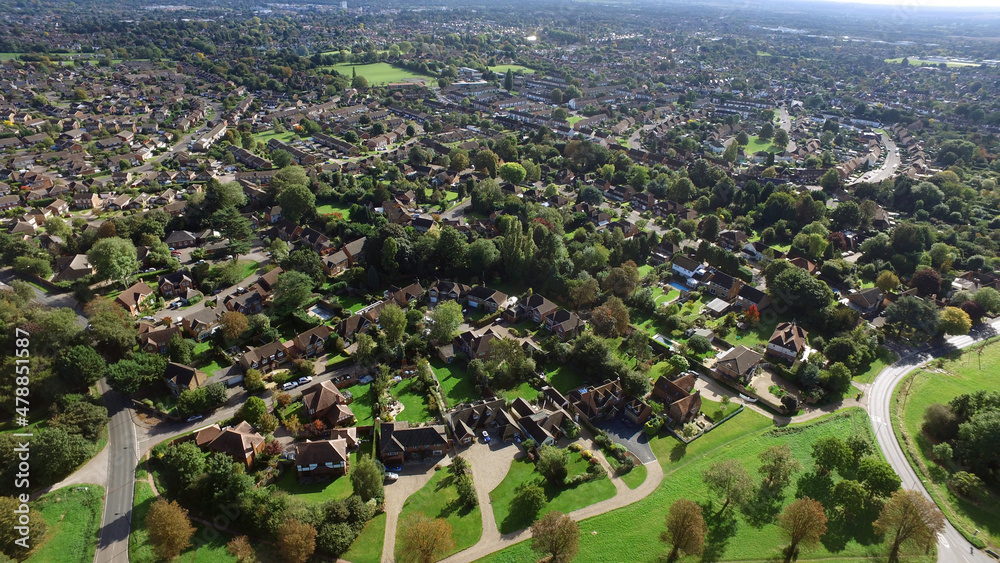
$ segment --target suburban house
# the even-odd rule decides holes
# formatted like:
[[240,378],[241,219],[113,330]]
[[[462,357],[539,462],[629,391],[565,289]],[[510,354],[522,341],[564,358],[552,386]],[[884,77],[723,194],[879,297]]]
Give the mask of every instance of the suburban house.
[[751,305],[756,306],[759,312],[771,305],[770,297],[764,292],[750,285],[742,284],[740,289],[733,304],[735,308],[741,311],[746,311]]
[[71,256],[64,256],[56,259],[55,274],[51,281],[55,282],[66,281],[75,281],[86,276],[95,274],[96,270],[89,262],[88,257],[84,254],[78,254]]
[[490,313],[495,312],[506,303],[508,299],[508,295],[502,292],[483,286],[477,286],[470,289],[466,294],[466,302],[469,307],[480,309]]
[[777,325],[768,343],[766,351],[766,356],[779,358],[789,363],[793,363],[806,348],[807,336],[807,332],[795,323],[784,322]]
[[[493,324],[481,329],[467,331],[457,336],[453,342],[452,350],[457,349],[463,352],[472,360],[477,359],[486,360],[492,357],[494,343],[502,339],[508,338],[517,341],[524,347],[529,345],[530,340],[513,337],[505,326]],[[445,357],[444,361],[451,361]]]
[[189,290],[195,288],[195,283],[188,270],[182,270],[162,275],[159,279],[159,290],[163,296],[169,298],[179,296],[185,294]]
[[407,421],[383,422],[380,427],[380,434],[378,447],[379,457],[384,464],[400,464],[408,460],[443,456],[452,444],[447,434],[447,428],[443,425],[428,425],[411,427]]
[[298,482],[305,483],[334,479],[348,474],[350,469],[348,442],[344,437],[330,440],[298,442],[295,446],[295,460]]
[[686,372],[674,380],[661,375],[654,384],[651,395],[653,399],[661,403],[666,407],[668,416],[675,424],[682,425],[693,420],[700,412],[702,401],[699,390],[691,393],[695,386],[696,376],[693,372]]
[[320,325],[297,335],[292,340],[292,346],[289,352],[294,358],[311,357],[317,355],[321,355],[324,351],[326,339],[333,333],[333,329],[326,325]]
[[257,282],[257,286],[264,290],[267,293],[271,293],[279,275],[285,271],[280,267],[275,267],[275,268],[258,277]]
[[763,358],[760,354],[742,345],[738,345],[718,356],[715,366],[715,372],[719,375],[733,379],[744,384],[749,382],[755,370]]
[[673,271],[688,280],[703,275],[706,271],[706,265],[702,263],[697,262],[693,259],[682,255],[673,255],[672,266]]
[[155,329],[151,325],[144,323],[140,323],[140,348],[146,352],[151,353],[168,354],[169,343],[173,336],[180,333],[180,327],[177,326]]
[[741,248],[748,241],[748,237],[744,232],[736,230],[725,230],[720,232],[716,243],[721,247],[727,250],[734,251]]
[[548,317],[554,314],[559,309],[556,305],[539,294],[530,294],[519,301],[516,306],[506,309],[503,314],[504,318],[511,322],[518,322],[525,319],[529,319],[540,324]]
[[870,288],[851,293],[839,301],[861,314],[863,318],[871,318],[878,314],[882,309],[885,301],[885,297],[881,290],[877,288]]
[[552,445],[564,434],[563,425],[572,418],[564,409],[554,405],[548,405],[544,408],[534,408],[522,398],[518,397],[512,404],[511,409],[517,419],[517,423],[523,431],[525,436],[534,440],[538,446]]
[[584,323],[577,314],[563,309],[558,309],[555,313],[545,318],[544,327],[550,332],[556,335],[562,340],[577,336],[584,325]]
[[430,303],[438,303],[439,301],[450,300],[460,302],[467,296],[471,289],[469,286],[448,281],[438,281],[428,289],[428,298]]
[[169,362],[164,372],[163,377],[167,385],[175,397],[180,395],[182,391],[196,389],[204,385],[209,377],[206,373],[188,366],[173,362]]
[[263,450],[265,443],[265,438],[254,430],[248,422],[244,421],[237,426],[220,428],[217,423],[201,429],[193,434],[196,445],[205,450],[223,453],[250,467],[256,455]]
[[633,398],[624,403],[622,411],[627,419],[634,424],[641,426],[647,422],[652,415],[652,408],[647,403],[640,399]]
[[116,297],[115,302],[130,312],[133,316],[137,314],[139,310],[145,302],[154,296],[155,292],[146,284],[140,281],[123,291]]
[[302,399],[305,409],[311,420],[321,420],[329,427],[337,427],[352,424],[355,418],[351,409],[347,406],[351,401],[343,395],[331,381],[325,381],[320,384],[312,387],[303,392]]
[[401,288],[392,286],[385,292],[384,297],[391,300],[395,301],[399,306],[404,308],[420,299],[424,293],[424,289],[417,281],[405,287]]
[[198,340],[202,340],[214,333],[219,325],[220,316],[226,310],[220,307],[210,308],[206,307],[184,317],[182,323],[182,327],[187,335]]
[[489,430],[500,435],[501,439],[505,441],[510,440],[519,435],[520,430],[512,416],[507,412],[505,399],[495,399],[480,401],[470,404],[461,404],[445,414],[445,419],[457,444],[466,445],[473,443],[483,430]]
[[749,260],[760,262],[767,260],[767,256],[765,252],[769,247],[760,241],[755,241],[753,242],[748,242],[744,244],[741,250],[742,254]]
[[589,386],[571,391],[566,395],[567,405],[566,410],[577,415],[576,420],[582,417],[588,421],[599,419],[613,419],[620,411],[625,398],[620,382],[616,380],[608,382],[596,387]]
[[328,276],[335,277],[341,274],[347,270],[349,266],[349,257],[343,249],[323,257],[322,262],[324,273]]
[[206,231],[202,233],[193,233],[189,231],[180,230],[178,231],[173,231],[163,240],[169,247],[174,249],[192,247],[201,244],[211,231]]
[[240,365],[243,369],[244,373],[251,369],[255,369],[263,373],[267,373],[278,368],[288,360],[288,356],[286,353],[286,347],[278,339],[268,344],[246,351],[241,357],[239,361]]
[[739,280],[720,271],[714,270],[709,274],[707,280],[707,289],[710,294],[725,301],[730,302],[735,299],[743,283]]
[[242,313],[248,315],[259,313],[263,310],[265,299],[265,295],[262,289],[259,287],[246,292],[241,295],[233,294],[228,295],[222,302],[228,310]]

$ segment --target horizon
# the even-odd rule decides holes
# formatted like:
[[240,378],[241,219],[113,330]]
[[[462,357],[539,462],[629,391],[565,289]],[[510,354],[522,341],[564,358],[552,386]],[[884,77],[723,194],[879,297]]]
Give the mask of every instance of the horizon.
[[[953,8],[958,9],[991,8],[1000,12],[1000,2],[996,0],[954,0],[796,0],[796,2],[830,2],[842,4],[862,4],[872,6],[898,7],[909,10],[918,10],[923,7],[934,8]],[[750,4],[771,4],[771,0],[750,0]]]

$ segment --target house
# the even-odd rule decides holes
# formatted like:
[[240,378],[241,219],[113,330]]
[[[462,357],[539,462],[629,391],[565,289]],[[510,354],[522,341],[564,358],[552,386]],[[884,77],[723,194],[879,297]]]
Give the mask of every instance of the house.
[[322,264],[325,274],[330,277],[334,277],[338,276],[347,270],[349,266],[349,256],[342,250],[340,250],[323,257]]
[[278,339],[268,344],[246,351],[241,357],[239,361],[240,365],[245,373],[251,369],[255,369],[263,373],[267,373],[278,368],[288,360],[288,355],[285,347]]
[[191,247],[198,245],[202,242],[198,234],[188,231],[179,230],[181,231],[173,231],[163,240],[169,247],[175,249]]
[[789,260],[792,265],[798,267],[807,271],[811,275],[817,273],[817,268],[816,264],[804,258],[800,257],[796,257]]
[[151,353],[167,354],[169,350],[169,344],[174,335],[180,333],[180,328],[175,326],[154,330],[146,324],[147,330],[140,332],[140,348],[146,352]]
[[417,281],[405,287],[401,288],[391,286],[385,293],[385,298],[394,301],[400,306],[404,308],[420,299],[424,293],[424,289]]
[[839,301],[861,314],[863,318],[870,318],[878,314],[883,307],[885,301],[885,297],[881,290],[877,288],[870,288],[851,293]]
[[519,301],[516,306],[506,309],[503,314],[504,318],[511,322],[518,322],[525,319],[529,319],[537,323],[541,323],[548,317],[554,314],[558,309],[556,305],[539,294],[530,294]]
[[345,397],[331,381],[325,381],[312,387],[303,392],[302,399],[305,409],[311,420],[321,420],[329,427],[338,427],[352,424],[356,419],[351,409],[347,406],[351,401]]
[[96,268],[90,264],[86,254],[76,254],[76,255],[57,258],[56,262],[55,273],[51,281],[55,282],[68,281],[74,281],[87,276],[92,275],[96,272]]
[[736,230],[725,230],[720,232],[717,240],[717,244],[726,250],[735,251],[742,248],[748,241],[748,237],[744,232]]
[[577,336],[584,325],[584,323],[577,314],[560,308],[553,314],[545,318],[544,325],[547,331],[557,335],[560,339],[564,341],[568,338],[572,338]]
[[101,208],[103,205],[101,198],[97,194],[86,192],[84,193],[78,193],[74,195],[73,203],[72,205],[73,209],[94,209]]
[[766,351],[766,356],[779,358],[789,363],[793,363],[806,348],[807,337],[808,333],[794,322],[785,322],[777,325],[768,343]]
[[591,422],[597,419],[613,419],[620,411],[625,398],[620,382],[616,380],[608,382],[596,387],[589,386],[574,390],[565,395],[569,408],[567,410],[577,415],[576,420],[582,417]]
[[686,372],[674,380],[661,375],[654,384],[651,395],[653,399],[663,404],[667,409],[667,414],[671,421],[678,425],[682,425],[692,421],[701,410],[702,400],[699,390],[692,393],[697,377],[694,372]]
[[333,333],[333,329],[326,325],[320,325],[295,336],[291,341],[292,345],[289,351],[293,358],[310,357],[323,354],[326,340]]
[[749,260],[757,262],[764,262],[767,258],[766,250],[770,247],[759,241],[752,242],[748,242],[744,244],[741,250],[742,254]]
[[764,292],[750,285],[743,284],[738,293],[736,299],[733,303],[733,307],[740,311],[746,311],[752,305],[760,311],[771,305],[770,297]]
[[717,357],[717,361],[715,365],[715,371],[718,375],[734,379],[743,384],[748,383],[757,367],[763,359],[761,355],[742,345],[737,345]]
[[280,206],[271,206],[265,213],[264,217],[266,222],[272,224],[276,224],[281,220],[282,216],[281,211],[282,211]]
[[123,291],[116,297],[115,302],[130,312],[133,316],[137,314],[139,310],[146,301],[154,296],[155,292],[146,284],[140,281]]
[[674,255],[672,262],[672,270],[679,275],[689,280],[705,273],[707,268],[705,264],[697,262],[693,259],[687,256],[679,255]]
[[275,267],[275,268],[258,277],[257,282],[257,286],[264,290],[266,293],[270,294],[273,290],[275,284],[279,275],[285,271],[280,267]]
[[295,444],[295,460],[297,476],[300,483],[308,483],[332,479],[347,475],[350,469],[350,464],[347,439],[342,438],[328,440],[299,442]]
[[634,398],[624,402],[622,411],[627,419],[634,424],[641,426],[647,422],[652,415],[652,408],[647,403],[640,399]]
[[469,292],[472,289],[466,285],[448,281],[438,281],[428,289],[428,294],[429,302],[433,304],[440,301],[449,300],[460,302]]
[[238,426],[221,428],[216,424],[206,427],[195,432],[194,439],[197,445],[205,450],[223,453],[244,464],[249,467],[257,455],[263,450],[265,443],[265,438],[253,430],[249,423],[243,421]]
[[508,299],[507,294],[484,286],[477,286],[470,289],[466,294],[466,303],[469,307],[483,310],[490,313],[496,312],[500,307],[504,306]]
[[225,297],[223,303],[228,310],[242,313],[248,315],[259,313],[262,311],[265,299],[265,295],[259,286],[240,295],[232,294]]
[[20,195],[6,195],[1,197],[0,198],[0,211],[4,211],[12,209],[21,205]]
[[466,445],[472,444],[484,429],[499,435],[503,441],[511,440],[520,435],[520,430],[514,419],[506,409],[506,400],[494,398],[490,400],[480,401],[470,404],[461,404],[445,414],[445,419],[457,444]]
[[378,447],[379,457],[384,464],[401,464],[408,460],[443,456],[453,445],[447,434],[447,427],[443,425],[428,425],[412,427],[405,421],[381,423]]
[[221,314],[226,310],[220,307],[210,308],[206,307],[188,315],[183,318],[182,325],[185,333],[189,336],[198,340],[203,340],[212,334],[218,327]]
[[549,408],[543,408],[536,411],[523,399],[519,397],[513,403],[511,409],[517,416],[517,422],[526,436],[534,440],[538,446],[552,445],[564,434],[563,427],[572,417],[562,408],[553,405]]
[[511,335],[506,327],[493,324],[478,330],[470,330],[456,336],[453,342],[454,348],[462,351],[471,359],[489,360],[492,356],[494,342],[504,339],[520,340]]
[[158,281],[161,294],[166,298],[171,298],[184,294],[189,290],[194,289],[195,285],[194,280],[186,269],[171,273],[161,275]]
[[720,271],[714,270],[709,274],[707,281],[707,289],[710,294],[720,299],[730,302],[735,299],[742,285],[742,281]]
[[196,389],[204,385],[209,377],[206,373],[188,366],[173,362],[169,362],[164,372],[163,377],[167,385],[175,397],[180,395],[183,391]]

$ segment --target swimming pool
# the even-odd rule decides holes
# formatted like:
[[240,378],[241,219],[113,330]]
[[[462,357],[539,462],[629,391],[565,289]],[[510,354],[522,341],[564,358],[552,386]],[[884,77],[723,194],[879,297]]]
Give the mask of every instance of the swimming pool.
[[687,287],[679,282],[671,281],[669,284],[669,286],[680,291],[690,291],[690,288]]

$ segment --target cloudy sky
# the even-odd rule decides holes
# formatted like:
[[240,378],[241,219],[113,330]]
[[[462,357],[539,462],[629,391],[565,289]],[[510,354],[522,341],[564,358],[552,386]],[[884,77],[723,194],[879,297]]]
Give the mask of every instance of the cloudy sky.
[[961,8],[984,7],[996,8],[1000,9],[1000,0],[825,0],[830,1],[871,4],[890,5],[896,5],[912,9],[918,9],[921,7],[952,7]]

